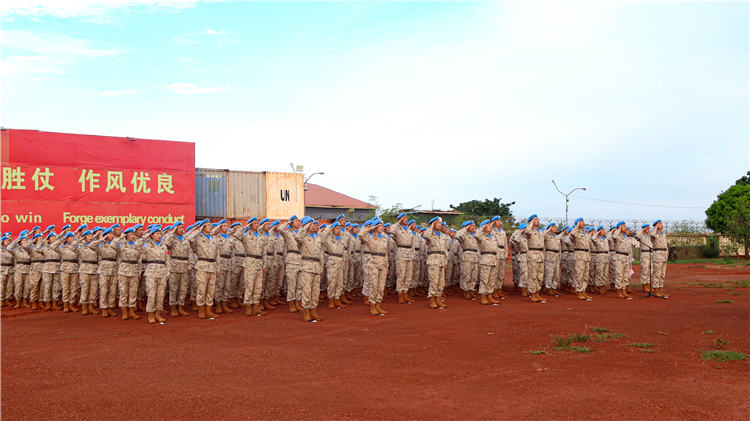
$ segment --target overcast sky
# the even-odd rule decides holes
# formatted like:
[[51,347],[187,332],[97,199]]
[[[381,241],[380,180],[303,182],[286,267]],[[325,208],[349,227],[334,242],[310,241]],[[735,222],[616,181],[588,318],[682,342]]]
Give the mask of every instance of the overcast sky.
[[375,195],[381,204],[444,208],[467,200],[497,197],[516,202],[514,214],[564,215],[564,201],[550,181],[553,177],[563,189],[584,186],[588,191],[572,196],[570,213],[587,217],[702,220],[713,198],[750,168],[749,126],[748,3],[554,2],[337,2],[275,3],[174,0],[7,0],[2,3],[2,126],[14,128],[188,141],[196,142],[196,166],[261,171],[287,171],[290,163],[303,164],[306,173],[325,171],[311,181],[364,200]]

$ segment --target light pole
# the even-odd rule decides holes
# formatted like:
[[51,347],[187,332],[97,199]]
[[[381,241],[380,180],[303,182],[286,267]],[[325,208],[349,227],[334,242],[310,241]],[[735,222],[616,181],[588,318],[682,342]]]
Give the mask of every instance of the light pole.
[[324,172],[317,172],[312,174],[311,174],[307,177],[304,180],[303,184],[307,184],[308,180],[314,176],[315,175],[324,175]]
[[552,183],[557,191],[565,197],[565,224],[568,225],[568,211],[569,197],[573,192],[577,190],[581,190],[585,191],[587,189],[584,187],[580,187],[572,189],[571,191],[566,194],[561,191],[553,179]]

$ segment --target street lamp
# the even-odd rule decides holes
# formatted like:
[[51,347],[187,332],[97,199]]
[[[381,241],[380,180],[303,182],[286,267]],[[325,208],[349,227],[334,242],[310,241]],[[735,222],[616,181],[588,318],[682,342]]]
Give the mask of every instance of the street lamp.
[[557,191],[565,197],[565,224],[568,225],[568,211],[569,197],[573,192],[577,190],[581,190],[585,191],[587,189],[584,187],[580,187],[572,189],[571,191],[566,194],[561,191],[553,179],[552,183]]
[[312,174],[311,174],[306,178],[304,180],[303,184],[307,184],[308,180],[314,176],[315,175],[324,175],[324,172],[317,172]]

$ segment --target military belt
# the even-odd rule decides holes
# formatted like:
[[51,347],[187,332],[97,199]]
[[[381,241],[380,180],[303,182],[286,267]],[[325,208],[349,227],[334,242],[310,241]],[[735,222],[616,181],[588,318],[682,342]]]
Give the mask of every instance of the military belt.
[[293,253],[300,254],[300,251],[298,250],[287,250],[287,253]]
[[268,256],[272,256],[275,254],[272,252],[267,252],[266,255]]
[[377,252],[370,252],[369,254],[376,256],[381,256],[383,257],[387,255],[385,253]]
[[220,257],[228,259],[232,257],[231,255],[224,254],[220,254]]
[[629,253],[623,252],[615,251],[616,254],[623,255],[627,256],[628,254]]
[[84,260],[82,260],[82,263],[89,264],[98,264],[98,261]]
[[37,263],[44,262],[44,260],[33,259],[32,258],[31,263]]
[[412,248],[412,246],[402,245],[397,245],[398,248]]
[[560,250],[555,250],[554,250],[549,249],[545,251],[549,252],[560,252]]
[[667,248],[653,248],[653,251],[667,251]]
[[260,259],[264,258],[263,257],[263,255],[257,255],[249,254],[245,254],[245,258]]
[[439,254],[443,255],[445,253],[442,251],[428,251],[428,254]]
[[78,260],[76,259],[63,259],[63,262],[76,263],[78,263]]
[[15,265],[12,263],[1,263],[0,265],[2,266],[6,266],[11,267]]
[[201,261],[214,262],[215,264],[216,260],[214,257],[214,259],[198,257],[198,260]]
[[315,257],[302,256],[302,260],[312,261],[319,262],[320,262],[320,259]]
[[117,260],[114,258],[100,258],[100,260],[107,261],[113,261],[113,262]]
[[415,247],[415,251],[419,251],[420,249],[418,246],[416,249]]
[[471,248],[466,248],[468,249],[463,249],[464,252],[470,251],[471,252],[477,252],[477,249]]
[[188,261],[188,257],[176,256],[171,256],[172,259],[177,260]]
[[499,249],[505,249],[505,246],[498,246]]
[[483,255],[496,255],[497,253],[493,251],[484,251],[479,254]]
[[157,260],[151,260],[147,261],[143,261],[144,264],[160,264],[164,265],[165,263],[165,261]]
[[285,254],[282,252],[276,252],[277,255],[283,256]]
[[336,253],[326,253],[330,256],[342,258],[343,256],[342,254]]
[[589,252],[589,249],[577,248],[575,248],[575,251],[580,251]]
[[530,248],[527,250],[534,251],[544,251],[544,249],[542,248]]
[[59,259],[48,259],[43,262],[48,263],[53,262],[55,263],[59,263],[62,261]]
[[134,260],[121,260],[121,263],[132,264],[137,264],[138,262]]
[[606,251],[593,251],[590,253],[597,254],[608,254],[608,252]]

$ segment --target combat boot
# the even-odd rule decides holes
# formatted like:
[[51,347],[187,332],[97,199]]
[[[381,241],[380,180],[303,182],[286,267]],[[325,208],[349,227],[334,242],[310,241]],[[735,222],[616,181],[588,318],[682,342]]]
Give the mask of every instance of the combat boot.
[[255,304],[255,310],[256,314],[263,316],[267,314],[263,309],[261,305],[259,304]]
[[128,320],[129,317],[127,308],[122,308],[122,320]]
[[156,322],[156,318],[155,320],[154,312],[147,312],[148,323],[151,324],[157,323]]
[[336,299],[336,304],[338,308],[342,308],[342,309],[346,307],[346,305],[342,303],[343,302],[339,299]]
[[625,298],[625,295],[623,293],[623,289],[619,289],[615,290],[617,291],[617,297],[620,298]]
[[377,309],[375,305],[371,303],[369,311],[371,315],[376,316],[380,314]]
[[336,308],[336,304],[335,299],[331,298],[329,298],[329,302],[328,307],[330,309],[334,309]]
[[314,308],[310,310],[310,315],[313,320],[319,321],[323,321],[325,319],[318,315],[317,310],[318,309]]
[[468,300],[470,300],[472,299],[472,295],[470,291],[463,291],[463,297]]
[[576,291],[575,293],[578,299],[581,300],[585,300],[587,299],[583,292],[581,291]]
[[37,301],[33,301],[35,302],[32,302],[31,306],[31,310],[35,310],[39,309]]
[[71,312],[70,307],[68,302],[64,302],[66,303],[63,303],[63,312],[66,313]]
[[212,311],[212,307],[213,306],[208,305],[204,306],[205,310],[205,315],[210,318],[218,318],[218,315]]
[[161,323],[166,322],[166,320],[162,315],[162,310],[157,310],[154,314],[156,321],[157,321]]
[[89,304],[89,313],[92,314],[99,314],[100,312],[101,311],[97,309],[94,304]]
[[102,309],[101,314],[102,312],[102,317],[105,318],[111,317],[110,316],[110,315],[107,310],[108,309]]
[[204,319],[206,318],[206,314],[205,307],[207,306],[198,306],[198,316],[200,319]]
[[436,296],[435,301],[439,308],[446,308],[447,306],[447,304],[445,302],[445,300],[443,300],[439,297],[437,297]]
[[550,296],[559,297],[559,293],[558,293],[557,289],[550,289],[548,293]]
[[500,300],[495,298],[492,294],[488,294],[487,296],[487,300],[489,304],[493,305],[494,304],[499,304],[500,302]]
[[297,300],[293,303],[295,303],[295,308],[296,306],[297,311],[302,311],[303,309],[301,302],[301,300]]
[[22,299],[16,299],[15,304],[13,307],[14,308],[21,308],[23,304]]
[[177,317],[179,314],[176,305],[172,305],[171,307],[170,305],[170,316],[173,317]]
[[303,316],[303,321],[308,322],[312,321],[312,318],[311,313],[309,309],[304,309],[302,310]]
[[529,296],[527,287],[526,289],[525,287],[521,288],[521,296],[523,297],[527,297]]
[[182,305],[178,305],[177,307],[177,311],[180,316],[189,316],[189,313],[186,311],[185,311],[183,306]]
[[489,305],[490,303],[488,299],[488,295],[486,294],[481,294],[481,298],[480,301],[482,305]]
[[129,313],[129,317],[136,320],[140,319],[140,316],[136,314],[136,309],[133,307],[129,307],[131,308],[128,308]]
[[289,306],[289,311],[292,313],[294,313],[298,311],[296,307],[296,302],[294,301],[290,301],[288,302]]
[[251,304],[246,304],[245,307],[245,314],[248,316],[253,316],[254,314],[253,305]]
[[530,301],[534,302],[536,302],[534,303],[543,301],[539,295],[537,294],[539,293],[533,293],[531,294],[530,295]]
[[143,301],[144,300],[137,300],[136,303],[136,307],[137,311],[145,311],[146,309],[145,305]]
[[234,309],[233,311],[228,305],[226,301],[224,302],[222,302],[221,306],[224,312],[227,313],[233,313]]
[[87,303],[83,303],[81,306],[81,315],[83,315],[84,316],[89,314],[88,305]]
[[403,292],[399,292],[398,295],[398,303],[401,304],[405,304],[406,302],[405,297],[404,299],[404,294]]
[[633,295],[626,289],[624,289],[623,292],[624,297],[627,298],[633,298]]
[[651,290],[650,285],[648,284],[642,284],[642,291],[645,292],[650,292]]
[[107,309],[107,311],[111,318],[112,317],[117,317],[116,311],[112,308]]
[[407,303],[414,303],[415,301],[416,300],[412,297],[406,292],[404,294],[404,298]]
[[354,301],[351,301],[348,297],[347,293],[346,292],[342,294],[340,300],[342,303],[347,305],[352,303]]
[[215,305],[216,308],[215,313],[219,314],[224,312],[223,311],[221,303],[221,302],[216,301]]
[[375,304],[375,306],[378,312],[384,315],[389,313],[383,309],[382,310],[381,303],[379,302]]

